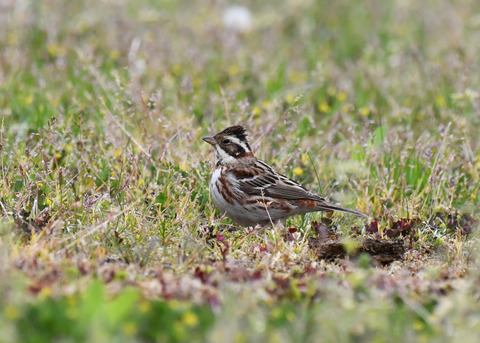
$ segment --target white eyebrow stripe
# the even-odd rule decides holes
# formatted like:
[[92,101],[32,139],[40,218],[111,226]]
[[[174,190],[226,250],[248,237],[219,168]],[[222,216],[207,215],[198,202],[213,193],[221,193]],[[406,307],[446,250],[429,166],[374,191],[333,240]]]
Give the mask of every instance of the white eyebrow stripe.
[[238,138],[234,136],[228,136],[231,141],[236,144],[240,146],[244,149],[245,152],[250,152],[250,149],[249,149],[247,144],[246,143],[242,141]]

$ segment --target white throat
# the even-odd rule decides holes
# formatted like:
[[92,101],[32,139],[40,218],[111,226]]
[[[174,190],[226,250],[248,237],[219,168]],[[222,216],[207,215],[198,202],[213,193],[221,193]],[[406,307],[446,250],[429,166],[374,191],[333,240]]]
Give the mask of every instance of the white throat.
[[230,164],[235,162],[236,161],[234,157],[231,156],[226,152],[218,146],[215,146],[215,164],[216,164],[221,161],[224,164]]

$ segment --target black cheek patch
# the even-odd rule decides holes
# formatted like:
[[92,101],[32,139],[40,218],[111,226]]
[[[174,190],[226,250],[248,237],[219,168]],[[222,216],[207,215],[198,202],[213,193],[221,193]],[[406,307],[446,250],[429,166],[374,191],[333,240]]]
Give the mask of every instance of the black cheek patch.
[[230,155],[234,157],[239,157],[245,155],[246,152],[241,146],[237,145],[231,145],[233,146],[229,146],[226,150],[229,154]]
[[242,156],[246,154],[246,152],[241,146],[237,146],[236,156]]

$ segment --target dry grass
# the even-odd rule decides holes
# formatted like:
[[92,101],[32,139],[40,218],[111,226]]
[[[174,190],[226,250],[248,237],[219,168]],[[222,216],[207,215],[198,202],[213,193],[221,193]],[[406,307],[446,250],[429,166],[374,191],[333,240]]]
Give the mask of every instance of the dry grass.
[[[221,20],[228,4],[214,1],[162,2],[60,1],[0,1],[0,106],[1,120],[0,145],[0,327],[3,341],[156,341],[386,341],[477,341],[480,329],[478,237],[480,161],[479,4],[473,1],[363,1],[324,1],[246,2],[253,20],[249,29],[240,33]],[[259,232],[240,228],[218,215],[209,197],[208,181],[214,155],[199,138],[235,123],[247,125],[258,156],[313,190],[372,215],[374,224],[339,213],[328,218],[318,213],[290,218],[284,226]],[[321,236],[312,222],[320,222],[350,250],[357,238],[372,237],[404,240],[407,250],[404,260],[378,267],[368,255],[330,261],[320,260],[308,242]]]

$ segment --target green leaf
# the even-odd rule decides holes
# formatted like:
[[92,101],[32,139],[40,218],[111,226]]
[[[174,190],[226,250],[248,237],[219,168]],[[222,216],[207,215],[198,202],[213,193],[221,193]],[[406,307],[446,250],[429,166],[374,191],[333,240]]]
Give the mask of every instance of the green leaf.
[[384,140],[386,135],[386,130],[385,126],[378,126],[373,133],[373,141],[374,147],[378,148],[383,145]]
[[97,316],[100,312],[100,311],[104,302],[104,288],[102,283],[98,280],[94,280],[89,288],[88,288],[83,296],[81,309],[80,314],[83,319],[89,321],[93,317]]
[[125,319],[133,310],[135,305],[138,301],[140,297],[139,290],[131,288],[126,288],[123,292],[107,305],[107,317],[110,324],[114,325]]
[[362,145],[358,144],[353,148],[352,157],[353,159],[358,162],[363,162],[365,159],[365,150]]
[[285,61],[281,63],[280,64],[277,71],[276,78],[274,77],[271,79],[267,81],[266,88],[269,94],[273,94],[283,89],[285,81],[286,67],[286,63]]
[[108,161],[106,159],[102,158],[102,168],[99,172],[98,174],[100,178],[100,180],[97,180],[97,186],[101,186],[103,184],[107,182],[110,176],[110,169]]
[[303,137],[310,133],[312,130],[313,132],[313,128],[311,124],[310,119],[308,116],[304,116],[301,120],[298,125],[296,135],[297,133],[297,137]]
[[16,192],[18,192],[23,189],[24,183],[22,179],[19,179],[15,181],[13,185],[13,190]]

